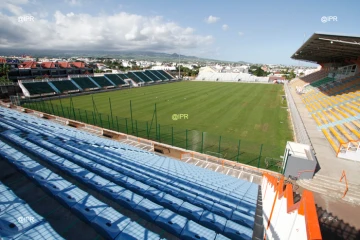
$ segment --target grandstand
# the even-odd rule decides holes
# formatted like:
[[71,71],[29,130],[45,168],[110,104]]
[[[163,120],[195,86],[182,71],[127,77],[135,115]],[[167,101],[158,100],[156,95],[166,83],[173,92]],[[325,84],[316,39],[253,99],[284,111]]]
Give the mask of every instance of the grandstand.
[[28,82],[26,83],[22,83],[23,87],[25,87],[29,93],[29,94],[34,95],[47,95],[56,94],[56,91],[47,83],[49,82],[36,82],[32,83]]
[[71,80],[74,84],[78,85],[81,89],[86,90],[95,90],[99,88],[99,86],[94,83],[96,82],[92,81],[89,77],[82,77],[78,78],[74,78]]
[[78,92],[89,91],[119,87],[125,87],[131,85],[137,86],[138,85],[148,85],[163,81],[176,80],[171,75],[164,71],[160,70],[147,70],[143,71],[135,71],[124,74],[104,74],[104,76],[100,76],[70,77],[62,79],[29,80],[19,81],[19,85],[23,92],[24,96],[29,97],[34,97],[58,94],[64,94]]
[[114,87],[113,83],[110,82],[106,77],[102,76],[97,76],[99,77],[89,77],[102,88],[112,88]]
[[67,80],[64,80],[60,81],[51,81],[52,84],[62,93],[68,93],[75,92],[79,92],[79,88],[76,87],[73,83],[73,82]]
[[196,80],[203,81],[209,81],[230,82],[252,82],[269,83],[270,81],[269,77],[259,77],[246,73],[228,73],[214,72],[200,71],[197,77],[196,76]]
[[127,85],[127,83],[121,78],[117,75],[115,74],[105,74],[104,77],[108,79],[113,83],[116,85],[114,86],[120,86]]
[[[295,59],[314,61],[323,66],[321,70],[308,75],[294,81],[291,84],[301,96],[302,101],[309,113],[316,122],[318,130],[322,132],[328,141],[336,156],[342,158],[360,161],[360,106],[359,102],[360,92],[360,77],[359,64],[356,59],[360,56],[360,48],[345,41],[353,41],[359,38],[345,36],[322,34],[315,33],[292,57]],[[314,48],[323,47],[324,43],[324,39],[333,38],[334,39],[330,44],[333,49],[341,49],[341,53],[335,53],[330,50],[326,50],[315,53],[307,54]],[[350,54],[349,57],[344,57],[345,53]]]
[[[38,234],[38,239],[75,239],[75,231],[64,231],[64,224],[58,224],[70,216],[85,223],[83,237],[89,237],[95,230],[102,238],[110,239],[263,239],[265,226],[269,224],[273,210],[271,206],[273,195],[283,188],[283,181],[269,175],[264,178],[261,186],[244,180],[202,168],[129,145],[129,141],[114,141],[58,123],[71,124],[68,120],[56,117],[46,116],[54,121],[39,119],[43,114],[34,112],[30,114],[0,107],[0,145],[0,165],[15,169],[18,175],[29,179],[30,184],[34,183],[49,195],[55,208],[63,208],[68,211],[67,216],[61,216],[61,211],[56,221],[45,212],[34,214],[38,220],[43,219],[42,224],[50,223],[44,231],[45,236]],[[303,239],[310,239],[314,236],[321,238],[318,225],[316,227],[316,213],[311,193],[304,193],[304,198],[299,205],[307,210],[301,214],[297,204],[293,206],[292,214],[276,205],[274,222],[289,221],[295,223],[284,231],[280,229],[268,228],[266,235],[299,236],[298,228]],[[21,228],[19,223],[12,221],[8,228],[0,228],[0,235],[5,231],[8,235],[25,237],[37,231],[42,225],[30,223],[27,228]],[[13,183],[14,179],[9,179],[0,174],[4,184],[12,189],[0,186],[0,191],[6,188],[10,190],[20,191]],[[279,192],[279,203],[287,200],[290,207],[293,203],[283,197],[283,193]],[[16,216],[10,209],[4,214],[12,219]],[[0,198],[0,209],[8,203]],[[22,205],[14,205],[13,209],[20,210]],[[291,191],[291,186],[286,186],[286,192]],[[0,225],[4,215],[0,212]],[[302,220],[295,219],[303,213]],[[84,125],[84,129],[96,129]],[[17,230],[7,231],[9,227]]]

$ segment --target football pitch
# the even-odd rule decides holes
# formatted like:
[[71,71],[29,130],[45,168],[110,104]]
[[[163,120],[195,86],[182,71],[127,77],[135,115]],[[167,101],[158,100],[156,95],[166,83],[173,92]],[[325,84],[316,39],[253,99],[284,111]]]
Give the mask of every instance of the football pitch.
[[[283,152],[286,142],[293,139],[288,113],[286,107],[286,100],[281,100],[284,93],[282,85],[268,84],[236,83],[203,82],[189,81],[182,82],[127,89],[116,91],[86,95],[63,99],[61,101],[62,106],[70,106],[72,100],[72,106],[76,109],[86,110],[92,112],[96,106],[96,111],[105,115],[111,115],[111,110],[114,117],[133,119],[139,122],[154,122],[154,111],[156,102],[157,122],[162,133],[171,126],[177,134],[181,130],[194,130],[208,137],[212,136],[216,139],[222,138],[222,149],[231,139],[236,146],[239,139],[242,145],[253,145],[256,152],[262,143],[268,154],[275,158],[279,159]],[[60,100],[52,100],[52,104],[60,106]],[[130,99],[132,110],[130,112]]]

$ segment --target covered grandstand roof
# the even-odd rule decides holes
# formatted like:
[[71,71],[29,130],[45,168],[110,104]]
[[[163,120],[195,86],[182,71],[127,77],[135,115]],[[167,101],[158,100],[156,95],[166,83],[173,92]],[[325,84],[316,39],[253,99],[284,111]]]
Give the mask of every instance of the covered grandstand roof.
[[302,60],[306,61],[319,63],[338,62],[343,62],[347,60],[356,60],[360,55],[360,36],[349,36],[337,34],[323,33],[314,33],[292,56],[291,58],[297,60]]

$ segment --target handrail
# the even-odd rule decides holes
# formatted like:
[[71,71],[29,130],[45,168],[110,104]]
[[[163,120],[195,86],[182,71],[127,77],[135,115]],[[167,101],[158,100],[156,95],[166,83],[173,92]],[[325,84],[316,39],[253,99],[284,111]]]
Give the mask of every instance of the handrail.
[[286,187],[284,191],[284,182],[282,176],[279,182],[279,179],[269,174],[265,173],[263,175],[274,188],[275,192],[275,198],[272,204],[272,209],[270,210],[270,214],[266,228],[267,230],[270,226],[271,222],[271,218],[274,210],[274,206],[277,199],[286,198],[286,202],[287,202],[286,206],[287,208],[286,212],[290,213],[298,209],[298,214],[304,216],[305,220],[307,236],[307,240],[317,240],[322,239],[315,204],[315,203],[312,191],[304,190],[300,201],[294,204],[292,184],[286,184]]
[[348,190],[348,184],[346,176],[346,173],[344,169],[342,172],[342,175],[339,182],[342,182],[342,179],[345,178],[345,182],[346,186],[343,196],[341,197],[344,198]]

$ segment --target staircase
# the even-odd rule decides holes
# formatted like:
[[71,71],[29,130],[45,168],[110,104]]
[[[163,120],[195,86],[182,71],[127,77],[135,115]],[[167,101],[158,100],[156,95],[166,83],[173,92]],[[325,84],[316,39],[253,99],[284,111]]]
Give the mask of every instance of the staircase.
[[331,177],[316,174],[312,180],[305,179],[301,179],[297,181],[300,186],[309,190],[315,192],[340,200],[340,199],[354,205],[360,205],[360,185],[351,183],[348,183],[348,190],[344,198],[342,197],[346,188],[345,181],[339,182],[340,179],[335,179]]
[[56,93],[60,94],[61,93],[55,86],[51,81],[48,81],[48,84],[53,88]]
[[263,215],[262,194],[261,189],[261,185],[259,185],[258,192],[257,205],[255,215],[255,221],[253,231],[253,240],[262,240],[264,236],[264,232]]

